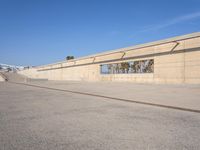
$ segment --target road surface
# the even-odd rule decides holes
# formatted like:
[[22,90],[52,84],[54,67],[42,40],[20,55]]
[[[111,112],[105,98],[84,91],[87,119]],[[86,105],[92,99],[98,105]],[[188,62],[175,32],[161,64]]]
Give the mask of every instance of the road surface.
[[37,88],[23,85],[18,85],[6,82],[0,83],[0,150],[58,150],[130,150],[146,149],[153,150],[167,150],[171,149],[182,150],[186,149],[191,150],[200,150],[200,114],[198,113],[165,108],[126,102],[103,98],[60,91]]

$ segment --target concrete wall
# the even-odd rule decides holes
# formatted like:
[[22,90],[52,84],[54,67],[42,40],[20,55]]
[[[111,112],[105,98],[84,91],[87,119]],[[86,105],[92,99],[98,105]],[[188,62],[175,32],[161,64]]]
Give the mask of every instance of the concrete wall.
[[[141,45],[117,50],[90,56],[69,61],[59,62],[59,63],[42,66],[22,71],[20,73],[27,76],[31,78],[47,78],[50,80],[61,80],[96,81],[122,81],[144,83],[181,83],[200,84],[200,33],[196,33],[188,35],[173,38],[165,40]],[[100,65],[103,64],[141,60],[145,60],[148,59],[154,59],[154,73],[136,74],[100,74]]]
[[0,82],[4,82],[6,79],[6,78],[2,72],[0,72]]
[[1,75],[0,73],[0,82],[4,82],[5,80]]

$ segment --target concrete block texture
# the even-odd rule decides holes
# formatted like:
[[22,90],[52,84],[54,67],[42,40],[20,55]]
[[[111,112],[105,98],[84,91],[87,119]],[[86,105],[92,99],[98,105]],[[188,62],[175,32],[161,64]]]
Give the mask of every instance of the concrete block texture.
[[[63,80],[86,81],[117,81],[141,83],[164,83],[185,84],[183,83],[192,84],[200,84],[200,33],[194,33],[192,34],[186,35],[169,39],[141,45],[125,48],[85,57],[72,60],[68,61],[58,62],[58,63],[41,66],[18,72],[31,78],[46,78],[50,80]],[[154,59],[154,73],[120,74],[101,74],[100,70],[100,66],[104,64],[110,64],[142,60],[146,60],[149,59]]]

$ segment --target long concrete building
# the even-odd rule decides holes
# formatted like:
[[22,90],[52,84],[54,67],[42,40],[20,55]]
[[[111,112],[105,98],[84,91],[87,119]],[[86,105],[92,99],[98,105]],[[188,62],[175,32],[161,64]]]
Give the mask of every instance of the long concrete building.
[[130,47],[123,48],[80,58],[67,61],[60,62],[32,68],[21,71],[18,72],[30,78],[44,78],[50,80],[58,80],[91,81],[123,81],[137,83],[152,83],[187,84],[200,84],[200,32],[190,34],[159,41],[149,43]]

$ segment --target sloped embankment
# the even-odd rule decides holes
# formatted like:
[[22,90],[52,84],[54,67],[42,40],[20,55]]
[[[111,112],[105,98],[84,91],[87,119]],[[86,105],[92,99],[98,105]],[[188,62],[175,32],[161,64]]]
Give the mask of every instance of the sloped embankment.
[[7,77],[1,72],[0,73],[0,82],[2,82],[7,81]]
[[17,73],[9,72],[3,72],[5,73],[1,73],[2,78],[4,78],[4,81],[8,81],[19,82],[26,82],[27,80],[27,78],[26,77],[21,75]]
[[0,73],[0,82],[4,82],[5,80],[1,75]]

